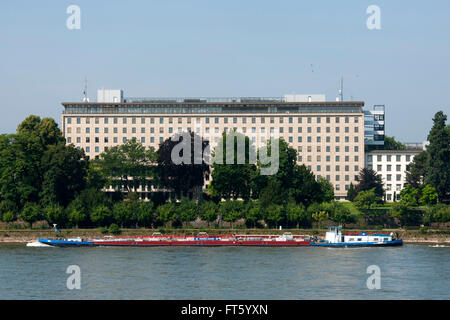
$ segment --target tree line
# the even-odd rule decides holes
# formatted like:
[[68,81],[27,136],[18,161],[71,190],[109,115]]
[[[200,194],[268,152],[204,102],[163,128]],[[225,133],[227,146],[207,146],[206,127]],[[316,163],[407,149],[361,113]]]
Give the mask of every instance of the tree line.
[[[42,220],[63,226],[93,227],[114,224],[125,227],[152,227],[169,224],[179,226],[199,218],[209,223],[234,222],[244,218],[248,226],[260,226],[261,221],[269,226],[310,226],[314,222],[321,223],[327,220],[342,224],[354,222],[356,218],[343,204],[334,201],[333,186],[324,178],[317,179],[306,166],[297,164],[297,152],[282,139],[277,140],[279,150],[278,169],[273,175],[261,175],[261,171],[267,164],[260,161],[250,162],[251,143],[248,137],[224,133],[217,146],[222,149],[230,138],[234,147],[234,164],[215,162],[210,166],[202,158],[199,162],[195,153],[185,154],[180,149],[179,156],[192,160],[182,164],[173,164],[172,154],[178,139],[166,139],[157,150],[146,148],[134,139],[128,140],[125,144],[111,147],[100,155],[98,159],[89,159],[83,151],[67,144],[54,119],[29,116],[19,125],[15,134],[0,135],[0,217],[2,221],[11,222],[20,219],[30,224]],[[404,190],[418,190],[415,196],[418,204],[433,201],[433,189],[438,194],[436,201],[443,202],[448,200],[449,165],[448,150],[449,129],[445,124],[446,116],[438,112],[434,118],[435,124],[430,133],[426,156],[419,155],[415,158],[408,174],[411,186]],[[350,185],[347,196],[361,209],[370,209],[374,204],[382,202],[383,189],[381,181],[373,170],[362,169],[357,186]],[[244,163],[238,162],[237,139],[245,140]],[[266,146],[256,152],[271,154],[274,141],[269,141]],[[137,192],[150,194],[149,202],[140,200]],[[193,150],[196,137],[191,132],[187,139]],[[209,146],[208,141],[202,141],[201,147],[204,152]],[[210,178],[205,192],[201,191],[206,178]],[[402,198],[408,199],[407,191],[403,191]],[[436,171],[441,171],[440,179],[436,179]],[[225,150],[222,155],[226,159],[227,155]],[[176,196],[169,199],[169,193]],[[437,215],[444,216],[442,210]]]

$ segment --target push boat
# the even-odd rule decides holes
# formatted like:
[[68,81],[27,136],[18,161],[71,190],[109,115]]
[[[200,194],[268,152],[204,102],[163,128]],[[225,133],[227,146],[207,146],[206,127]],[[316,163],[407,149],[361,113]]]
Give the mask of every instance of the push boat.
[[152,236],[120,237],[105,236],[104,238],[90,239],[77,238],[61,239],[38,239],[39,243],[57,247],[106,246],[113,246],[118,247],[122,246],[145,247],[168,246],[191,246],[214,247],[226,246],[281,247],[309,246],[313,238],[309,236],[293,235],[287,232],[282,235],[209,235],[205,233],[200,233],[195,236],[186,236],[164,235],[155,232]]
[[342,233],[342,227],[329,227],[324,240],[315,241],[311,241],[310,245],[320,247],[368,247],[401,246],[403,243],[402,239],[395,237],[393,233],[388,234],[380,233],[368,233],[364,232],[358,233]]

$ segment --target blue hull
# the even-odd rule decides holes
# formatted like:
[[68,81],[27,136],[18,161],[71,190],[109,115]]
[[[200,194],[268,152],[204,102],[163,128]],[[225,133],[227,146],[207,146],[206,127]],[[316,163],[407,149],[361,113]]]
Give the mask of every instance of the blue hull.
[[391,241],[388,241],[380,243],[370,242],[364,242],[342,243],[337,243],[317,242],[311,242],[310,246],[325,247],[377,247],[396,246],[400,246],[404,243],[403,242],[402,240],[395,240]]
[[48,239],[40,239],[39,237],[38,241],[41,243],[53,246],[60,247],[76,247],[95,246],[99,246],[96,244],[91,242],[77,241],[58,240]]

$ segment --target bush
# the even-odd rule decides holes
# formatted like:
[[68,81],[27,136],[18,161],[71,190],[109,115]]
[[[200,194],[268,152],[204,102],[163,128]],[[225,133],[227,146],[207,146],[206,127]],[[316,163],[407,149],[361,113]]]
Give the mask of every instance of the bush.
[[33,223],[41,219],[42,217],[42,211],[39,205],[38,205],[34,203],[26,203],[20,214],[20,218],[24,221],[28,223],[29,223],[31,229]]
[[443,223],[448,222],[450,221],[450,205],[440,204],[439,204],[432,207],[427,210],[427,216],[431,216],[431,220],[434,222],[439,222]]
[[112,220],[112,215],[111,211],[107,206],[101,205],[95,208],[91,214],[91,220],[98,226],[106,226],[110,224]]
[[67,221],[68,221],[67,216],[63,208],[58,204],[54,204],[47,206],[44,210],[45,214],[45,218],[48,222],[50,225],[55,224],[56,224],[60,227],[66,226],[65,225]]
[[116,235],[120,234],[121,232],[121,231],[118,225],[114,223],[112,223],[109,227],[108,229],[109,233]]

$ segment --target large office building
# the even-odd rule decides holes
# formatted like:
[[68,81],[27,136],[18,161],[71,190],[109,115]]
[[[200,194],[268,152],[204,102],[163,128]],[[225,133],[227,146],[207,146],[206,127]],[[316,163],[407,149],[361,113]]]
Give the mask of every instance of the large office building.
[[[364,165],[364,143],[376,143],[384,138],[384,127],[380,129],[379,124],[384,125],[384,108],[382,117],[377,113],[376,118],[365,124],[364,101],[326,101],[324,95],[286,95],[282,97],[259,98],[125,98],[122,90],[99,90],[97,102],[63,102],[62,129],[67,142],[85,150],[86,154],[92,158],[97,157],[111,146],[121,144],[134,137],[145,146],[157,149],[159,144],[176,133],[192,131],[210,141],[211,148],[216,145],[222,133],[235,130],[248,136],[256,147],[263,146],[270,137],[281,137],[298,151],[298,162],[304,164],[318,176],[328,179],[334,186],[337,200],[345,198],[350,183],[355,184],[359,171]],[[367,137],[366,132],[372,135]],[[375,129],[375,139],[373,135]]]

